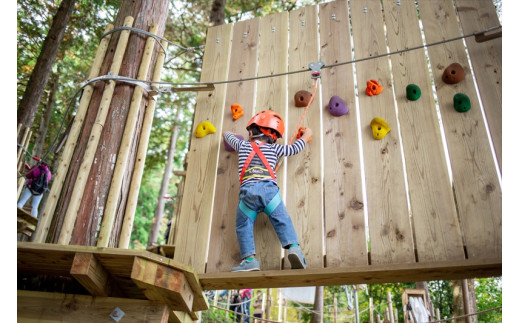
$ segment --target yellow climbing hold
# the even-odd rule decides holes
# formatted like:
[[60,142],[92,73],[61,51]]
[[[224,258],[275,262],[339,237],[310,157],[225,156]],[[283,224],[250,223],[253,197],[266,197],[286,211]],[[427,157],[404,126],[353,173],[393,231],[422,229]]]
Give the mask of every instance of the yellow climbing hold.
[[196,128],[195,135],[198,139],[199,138],[206,136],[208,134],[215,133],[216,131],[215,127],[214,126],[211,122],[207,121],[202,121],[204,122],[199,123]]
[[376,140],[380,140],[391,130],[389,125],[388,124],[384,119],[378,117],[374,117],[376,118],[372,119],[371,124],[373,136]]

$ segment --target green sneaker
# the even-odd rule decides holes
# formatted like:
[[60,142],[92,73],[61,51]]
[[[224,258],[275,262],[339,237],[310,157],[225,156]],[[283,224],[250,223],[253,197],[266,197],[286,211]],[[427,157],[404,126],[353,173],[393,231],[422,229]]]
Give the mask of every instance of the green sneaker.
[[242,260],[242,261],[239,266],[233,267],[231,271],[234,272],[240,272],[255,271],[259,271],[260,269],[259,263],[257,259],[253,258],[252,260],[248,260],[246,259]]

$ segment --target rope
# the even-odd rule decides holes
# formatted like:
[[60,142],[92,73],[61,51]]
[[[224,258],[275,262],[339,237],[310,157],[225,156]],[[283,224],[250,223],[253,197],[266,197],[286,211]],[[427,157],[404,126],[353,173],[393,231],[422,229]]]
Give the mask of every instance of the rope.
[[445,319],[432,321],[424,322],[425,323],[436,323],[450,321],[456,319],[468,317],[477,315],[482,314],[488,312],[494,311],[502,308],[502,306],[498,306],[500,307],[497,307],[481,311],[464,315],[452,317],[452,318]]

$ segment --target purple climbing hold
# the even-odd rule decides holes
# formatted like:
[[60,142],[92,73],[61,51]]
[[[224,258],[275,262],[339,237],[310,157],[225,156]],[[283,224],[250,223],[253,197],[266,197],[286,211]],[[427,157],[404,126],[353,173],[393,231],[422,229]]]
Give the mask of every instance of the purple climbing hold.
[[338,96],[332,96],[329,102],[328,109],[329,107],[329,112],[334,116],[341,116],[347,113],[348,113],[348,107],[346,103],[343,99]]
[[[224,142],[225,150],[231,152],[235,151],[233,147],[230,145],[224,140]],[[241,135],[236,135],[237,138],[241,140],[244,140],[244,137]]]

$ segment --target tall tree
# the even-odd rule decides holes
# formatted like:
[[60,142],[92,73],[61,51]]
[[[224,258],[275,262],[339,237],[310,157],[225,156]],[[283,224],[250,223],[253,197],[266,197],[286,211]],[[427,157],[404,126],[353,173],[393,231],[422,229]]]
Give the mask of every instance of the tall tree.
[[215,26],[220,25],[225,23],[225,10],[226,0],[214,0],[213,3],[211,12],[210,17],[210,21],[214,27]]
[[[62,42],[64,34],[73,10],[76,0],[63,0],[54,16],[52,24],[48,34],[43,43],[42,48],[34,69],[32,73],[17,112],[17,122],[22,124],[22,129],[28,128],[32,125],[36,111],[38,107],[44,90],[50,75],[51,69],[57,55],[60,43]],[[18,142],[22,138],[19,135]]]

